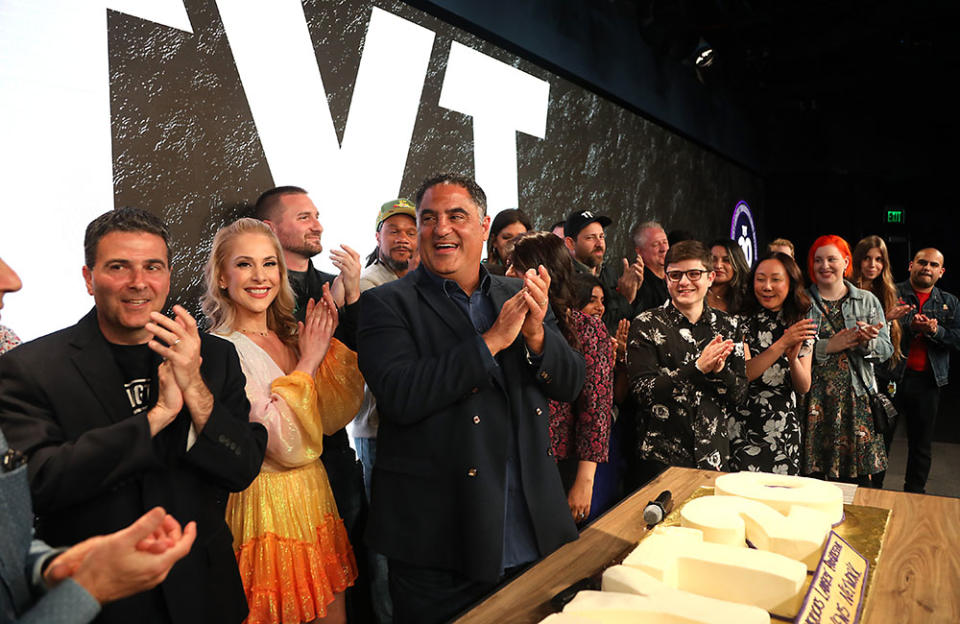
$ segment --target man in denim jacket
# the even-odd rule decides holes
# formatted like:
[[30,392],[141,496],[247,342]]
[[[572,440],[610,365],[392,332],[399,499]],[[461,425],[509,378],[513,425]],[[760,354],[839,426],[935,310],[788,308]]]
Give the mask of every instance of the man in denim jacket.
[[901,349],[905,356],[898,368],[902,381],[896,396],[898,409],[907,423],[908,451],[904,490],[909,492],[923,493],[931,465],[931,451],[935,420],[940,400],[940,388],[948,383],[949,361],[950,350],[960,348],[960,322],[957,297],[934,286],[944,272],[944,257],[937,249],[927,248],[918,251],[909,266],[909,280],[896,285],[902,301],[915,307],[901,320],[902,328]]

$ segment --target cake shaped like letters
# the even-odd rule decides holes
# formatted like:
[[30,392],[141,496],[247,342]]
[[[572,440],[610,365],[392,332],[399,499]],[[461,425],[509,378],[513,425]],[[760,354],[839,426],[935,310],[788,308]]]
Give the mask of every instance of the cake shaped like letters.
[[767,473],[745,471],[722,475],[716,478],[714,487],[716,495],[737,496],[767,504],[783,514],[789,514],[792,507],[799,505],[826,513],[834,526],[843,520],[843,493],[835,484],[811,478]]

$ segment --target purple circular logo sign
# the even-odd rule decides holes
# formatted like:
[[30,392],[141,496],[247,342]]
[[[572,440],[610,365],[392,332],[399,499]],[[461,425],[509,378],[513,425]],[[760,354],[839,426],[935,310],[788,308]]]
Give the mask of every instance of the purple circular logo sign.
[[750,208],[746,202],[741,201],[736,204],[731,223],[730,238],[736,242],[742,250],[746,259],[748,266],[752,267],[757,255],[757,243],[755,223]]

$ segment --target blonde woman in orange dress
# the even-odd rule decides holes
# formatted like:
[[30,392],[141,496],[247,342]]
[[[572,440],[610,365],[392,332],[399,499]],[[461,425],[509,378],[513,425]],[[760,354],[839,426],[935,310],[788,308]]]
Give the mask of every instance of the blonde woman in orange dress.
[[288,281],[281,246],[270,228],[256,219],[241,219],[217,232],[205,271],[207,290],[201,301],[213,333],[235,344],[245,376],[252,420],[262,423],[268,430],[268,447],[260,474],[247,490],[229,496],[227,517],[250,610],[246,623],[293,624],[315,621],[345,623],[344,591],[356,578],[356,562],[320,459],[323,433],[333,433],[344,425],[361,405],[363,385],[354,354],[332,336],[338,321],[336,306],[326,286],[320,303],[309,302],[305,322],[298,324],[293,318],[294,296]]

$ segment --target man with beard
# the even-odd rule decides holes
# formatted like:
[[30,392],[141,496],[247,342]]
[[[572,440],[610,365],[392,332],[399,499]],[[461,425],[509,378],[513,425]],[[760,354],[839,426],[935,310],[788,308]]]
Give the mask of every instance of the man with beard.
[[654,221],[648,221],[637,224],[631,231],[631,236],[637,253],[643,258],[644,274],[643,281],[634,303],[634,309],[637,315],[645,310],[660,306],[670,298],[665,277],[665,258],[670,245],[666,234],[662,226]]
[[615,335],[620,320],[633,318],[633,306],[638,290],[644,279],[644,261],[638,254],[634,263],[630,264],[626,258],[622,259],[621,275],[617,276],[617,267],[604,264],[605,246],[605,228],[613,222],[609,217],[585,210],[572,213],[567,219],[564,226],[565,243],[574,260],[575,267],[578,273],[587,273],[595,276],[601,281],[607,298],[603,320],[611,336]]
[[[311,258],[322,251],[321,236],[323,232],[317,208],[303,188],[292,186],[281,186],[266,191],[257,199],[254,214],[274,231],[283,249],[290,283],[296,295],[296,319],[304,321],[308,300],[321,300],[323,285],[328,283],[339,310],[339,325],[334,336],[352,349],[356,349],[356,332],[359,307],[361,263],[359,254],[346,245],[330,251],[331,261],[341,272],[337,277],[314,268]],[[362,468],[349,444],[346,428],[328,436],[324,434],[322,459],[340,513],[343,520],[358,563],[358,577],[353,587],[346,591],[348,621],[370,621],[365,550],[361,539],[368,506],[363,491]]]
[[382,204],[376,220],[376,234],[377,246],[368,257],[366,266],[360,277],[360,292],[403,277],[409,270],[415,269],[419,259],[417,251],[417,237],[414,205],[407,199],[401,198]]
[[[360,288],[362,292],[401,278],[418,265],[419,259],[417,245],[416,210],[412,202],[403,197],[381,205],[376,221],[376,234],[377,246],[368,258],[367,265],[360,277]],[[369,387],[365,386],[364,402],[350,426],[358,456],[363,466],[365,491],[369,503],[372,473],[376,457],[377,432],[379,423],[376,401]],[[371,579],[371,589],[374,613],[381,624],[392,622],[392,606],[389,595],[386,557],[370,551]]]
[[909,279],[896,285],[902,303],[912,304],[913,309],[900,320],[902,328],[901,349],[905,356],[898,367],[903,376],[900,386],[895,396],[899,412],[906,420],[908,440],[908,457],[905,475],[904,491],[924,493],[932,459],[932,442],[941,388],[948,383],[950,350],[960,348],[960,321],[957,297],[934,286],[944,273],[944,256],[935,248],[925,248],[917,252],[909,266]]

